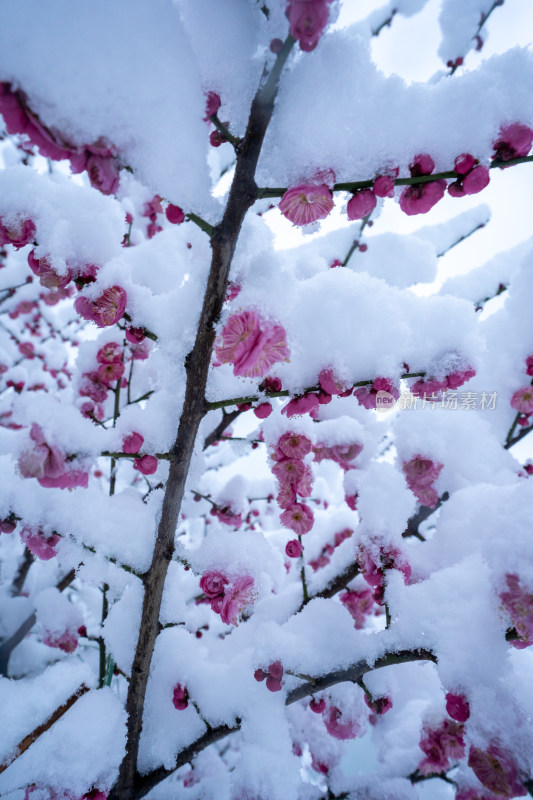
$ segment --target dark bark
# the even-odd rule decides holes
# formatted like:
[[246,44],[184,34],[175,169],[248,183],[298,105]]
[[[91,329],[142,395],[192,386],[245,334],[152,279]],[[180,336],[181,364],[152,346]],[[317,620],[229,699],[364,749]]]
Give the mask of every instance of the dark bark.
[[22,590],[30,568],[36,558],[31,551],[26,547],[25,548],[24,553],[12,583],[11,592],[13,596],[18,596]]
[[281,71],[295,40],[289,37],[277,59],[271,73],[253,100],[246,133],[238,149],[235,174],[222,220],[211,236],[212,259],[194,346],[186,359],[186,386],[184,404],[172,455],[151,566],[144,576],[144,597],[141,622],[126,703],[128,717],[126,754],[120,768],[118,782],[109,796],[109,800],[129,800],[134,796],[137,779],[136,767],[143,719],[145,696],[153,652],[159,629],[159,614],[164,586],[169,564],[173,557],[175,532],[191,459],[199,426],[207,410],[205,392],[215,334],[215,325],[219,318],[226,293],[231,264],[244,216],[258,197],[254,176],[264,137],[271,118]]

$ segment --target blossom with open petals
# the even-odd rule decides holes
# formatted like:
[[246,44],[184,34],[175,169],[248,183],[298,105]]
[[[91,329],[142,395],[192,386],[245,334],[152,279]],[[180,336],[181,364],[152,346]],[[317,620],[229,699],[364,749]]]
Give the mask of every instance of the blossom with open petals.
[[284,216],[296,225],[303,226],[327,217],[334,205],[331,190],[324,184],[317,185],[309,184],[302,184],[288,189],[280,200],[279,207]]

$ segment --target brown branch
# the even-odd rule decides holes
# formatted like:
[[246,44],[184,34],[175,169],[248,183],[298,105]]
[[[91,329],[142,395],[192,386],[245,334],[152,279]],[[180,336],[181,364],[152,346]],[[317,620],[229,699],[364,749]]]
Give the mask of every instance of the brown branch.
[[81,684],[77,691],[67,699],[65,703],[56,709],[48,719],[21,740],[5,761],[0,764],[0,775],[35,742],[39,737],[53,726],[74,704],[79,698],[90,690],[85,684]]
[[[416,661],[431,661],[437,664],[437,658],[431,651],[424,649],[416,649],[387,653],[380,657],[372,664],[362,660],[344,670],[337,670],[322,676],[309,680],[287,694],[285,701],[287,706],[306,697],[340,683],[347,682],[357,683],[368,672],[388,666]],[[138,777],[135,789],[130,796],[130,800],[138,800],[144,796],[153,788],[179,768],[192,761],[195,756],[212,744],[239,730],[242,723],[237,719],[235,726],[222,725],[208,731],[179,753],[174,766],[170,768],[161,767],[143,776]]]
[[238,408],[230,412],[226,412],[223,408],[223,415],[221,421],[205,439],[203,449],[206,449],[215,442],[219,440],[226,429],[242,412]]
[[[310,596],[307,602],[316,598],[331,598],[341,591],[360,573],[359,563],[355,562],[350,565],[340,574],[334,578],[321,590]],[[307,603],[303,602],[298,610],[300,611]]]
[[421,505],[417,511],[408,521],[407,527],[402,534],[403,539],[413,536],[425,542],[425,539],[418,529],[421,524],[427,519],[445,502],[450,498],[448,492],[444,492],[437,502],[436,506],[432,508]]
[[12,583],[11,590],[12,595],[16,596],[20,595],[30,568],[35,559],[34,555],[26,546],[24,552],[24,553]]
[[244,217],[257,198],[257,188],[254,177],[265,134],[272,115],[281,73],[295,40],[289,35],[269,75],[253,99],[246,133],[238,149],[235,173],[223,218],[211,235],[212,260],[198,325],[194,347],[185,360],[186,384],[184,404],[175,442],[172,449],[175,459],[171,461],[151,566],[144,577],[144,597],[141,621],[126,702],[126,710],[128,715],[126,753],[120,768],[118,781],[109,796],[109,800],[129,800],[133,797],[137,779],[137,758],[142,727],[145,697],[153,651],[159,630],[159,614],[164,586],[169,564],[173,557],[175,533],[191,459],[200,423],[207,411],[205,392],[215,336],[215,326],[220,316],[225,299],[231,263]]
[[[12,652],[30,631],[36,622],[36,615],[34,611],[8,639],[4,640],[0,646],[0,676],[7,676],[8,672],[8,664]],[[57,583],[56,588],[61,592],[71,584],[75,577],[75,569],[72,569]]]

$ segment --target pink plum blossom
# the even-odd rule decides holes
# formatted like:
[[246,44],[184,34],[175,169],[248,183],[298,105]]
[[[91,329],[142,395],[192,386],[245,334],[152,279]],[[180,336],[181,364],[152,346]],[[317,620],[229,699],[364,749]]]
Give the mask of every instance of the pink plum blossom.
[[119,321],[123,316],[126,308],[127,298],[126,291],[121,287],[115,285],[104,290],[100,296],[94,301],[82,296],[77,298],[74,305],[77,312],[84,318],[95,323],[99,327],[104,327],[112,325]]
[[458,722],[463,723],[467,721],[470,715],[470,707],[468,701],[464,695],[453,693],[446,693],[446,710],[450,717]]
[[332,369],[325,369],[320,372],[318,379],[321,389],[327,394],[332,395],[342,395],[348,388],[345,384],[338,379]]
[[135,454],[139,452],[144,442],[144,437],[140,434],[136,432],[132,432],[132,433],[123,439],[122,448],[123,452],[130,454]]
[[506,574],[507,590],[500,593],[500,598],[506,611],[509,615],[514,626],[521,638],[528,642],[533,640],[533,593],[527,591],[521,584],[519,576],[515,574]]
[[446,187],[445,179],[407,186],[402,192],[399,203],[402,211],[408,215],[414,215],[426,213],[431,210],[435,204],[441,200],[444,195]]
[[318,700],[313,697],[310,702],[309,705],[310,710],[318,714],[322,714],[326,707],[326,701],[323,697]]
[[295,503],[284,510],[280,517],[280,519],[283,525],[293,531],[298,535],[302,535],[310,531],[314,523],[314,516],[312,510],[305,504]]
[[225,624],[232,624],[236,625],[252,601],[253,595],[254,579],[250,576],[242,576],[226,589],[219,612],[222,620]]
[[59,448],[46,442],[43,431],[35,422],[31,427],[30,436],[34,444],[31,450],[24,451],[19,458],[18,464],[21,475],[26,478],[35,477],[44,488],[74,488],[78,486],[88,488],[88,473],[78,470],[68,469],[64,457]]
[[426,458],[420,455],[416,455],[411,460],[403,463],[402,467],[408,486],[415,495],[421,504],[430,508],[434,508],[437,504],[438,500],[438,492],[434,489],[433,484],[437,479],[444,465]]
[[289,417],[306,414],[307,413],[311,414],[317,410],[319,403],[319,399],[317,395],[313,393],[307,393],[305,395],[291,399],[287,405],[283,408],[281,413]]
[[360,444],[355,442],[338,445],[328,446],[319,443],[313,448],[314,456],[314,460],[318,463],[326,459],[332,460],[339,464],[345,470],[352,468],[352,462],[362,451],[364,447]]
[[371,711],[380,716],[385,714],[389,710],[393,707],[393,703],[391,698],[387,696],[380,697],[374,698],[371,701],[365,692],[364,699],[365,703]]
[[255,407],[253,411],[255,416],[259,419],[265,419],[269,417],[273,409],[271,403],[267,402],[266,403],[262,403]]
[[178,710],[183,710],[187,708],[188,704],[188,693],[186,688],[179,683],[177,683],[173,689],[173,703],[174,707]]
[[103,364],[99,367],[97,372],[99,380],[106,385],[109,385],[114,382],[121,379],[125,370],[125,365],[121,362],[110,362]]
[[123,357],[123,348],[116,342],[111,341],[101,347],[97,353],[96,360],[101,364],[105,364],[121,362]]
[[488,168],[480,165],[471,170],[463,179],[462,184],[464,190],[467,195],[475,194],[483,190],[490,183],[490,174]]
[[43,634],[43,643],[51,647],[57,648],[66,653],[71,653],[75,651],[78,645],[78,637],[76,633],[68,630],[61,633],[53,632],[45,630]]
[[494,156],[497,161],[509,161],[515,158],[527,156],[531,148],[533,141],[533,129],[526,125],[519,123],[514,123],[500,128],[499,138],[494,144],[495,153]]
[[523,414],[528,415],[533,414],[533,386],[526,386],[514,392],[510,402],[512,408]]
[[279,203],[279,208],[283,215],[295,225],[304,226],[326,217],[333,208],[334,204],[330,189],[324,184],[317,185],[307,184],[302,184],[288,189],[284,194]]
[[464,734],[464,726],[455,721],[444,720],[437,729],[424,727],[419,745],[426,757],[418,764],[418,770],[424,775],[446,771],[450,766],[450,759],[457,760],[463,757],[465,753]]
[[356,720],[349,717],[343,717],[343,712],[337,707],[331,704],[323,714],[323,718],[325,726],[329,734],[335,738],[341,740],[347,740],[355,738],[362,728]]
[[307,436],[289,431],[283,434],[279,439],[277,443],[277,449],[282,453],[284,457],[291,459],[303,459],[307,454],[311,452],[312,446],[311,440]]
[[371,214],[375,207],[377,202],[376,197],[372,189],[362,189],[355,192],[347,205],[347,215],[349,220],[359,220]]
[[347,591],[340,595],[339,599],[349,612],[354,620],[354,627],[357,629],[363,629],[367,616],[371,613],[374,606],[373,594],[371,589],[366,588],[361,590]]
[[182,209],[175,205],[169,204],[165,210],[165,214],[168,221],[173,224],[179,224],[183,223],[185,219],[185,215]]
[[242,524],[242,515],[234,510],[229,506],[220,507],[216,506],[213,506],[210,512],[211,515],[216,517],[221,522],[235,528],[239,528]]
[[158,460],[155,456],[146,454],[134,460],[133,467],[144,475],[150,475],[155,473],[158,467]]
[[378,392],[386,392],[392,396],[395,401],[399,398],[399,390],[390,378],[378,377],[373,381],[372,386],[366,386],[354,389],[353,394],[360,405],[367,409],[371,410],[376,408]]
[[262,377],[275,362],[289,359],[290,353],[287,347],[285,330],[281,326],[269,324],[263,321],[255,311],[245,311],[239,314],[232,315],[222,330],[221,338],[215,349],[216,355],[221,363],[234,363],[233,371],[235,375],[249,377]]
[[128,327],[125,333],[125,337],[128,342],[135,345],[142,343],[146,337],[143,328],[139,327]]
[[46,288],[51,289],[60,289],[66,287],[72,278],[72,273],[69,268],[64,275],[58,274],[51,266],[48,257],[44,257],[37,259],[34,254],[35,251],[30,251],[27,258],[29,266],[33,273],[39,277],[40,284]]
[[206,116],[203,120],[208,121],[211,116],[216,115],[221,105],[221,99],[219,94],[213,91],[208,91],[206,94],[206,108],[205,110]]
[[46,536],[40,529],[36,529],[25,525],[21,532],[21,539],[31,552],[40,559],[44,561],[48,561],[57,555],[57,551],[56,547],[59,542],[61,537],[57,534],[53,534]]
[[393,197],[394,193],[394,180],[391,176],[387,175],[379,175],[375,180],[373,186],[373,190],[374,194],[378,197]]
[[200,587],[204,593],[210,600],[223,595],[225,590],[225,586],[228,585],[229,581],[225,575],[217,571],[211,570],[203,574],[200,583]]
[[0,245],[6,245],[11,244],[16,250],[34,241],[36,229],[34,222],[30,219],[26,218],[17,220],[13,223],[7,224],[4,218],[0,217]]
[[527,791],[520,780],[518,766],[509,752],[505,751],[493,742],[486,751],[472,746],[469,752],[468,764],[484,787],[499,797],[510,798],[518,797],[527,795]]
[[296,459],[287,458],[277,462],[271,470],[282,486],[289,484],[296,487],[305,474],[305,466],[303,462]]
[[474,167],[476,163],[474,156],[468,153],[463,153],[456,157],[454,164],[455,172],[461,175],[465,175],[471,171]]
[[105,401],[110,387],[100,379],[98,372],[83,373],[78,392],[82,396],[90,397],[95,403],[101,403]]
[[332,0],[287,0],[286,15],[289,20],[289,32],[299,43],[302,50],[308,52],[314,50],[323,31],[328,22],[329,16],[329,4]]
[[286,554],[289,558],[299,558],[302,553],[302,548],[301,544],[298,540],[294,539],[289,541],[286,546],[285,550]]

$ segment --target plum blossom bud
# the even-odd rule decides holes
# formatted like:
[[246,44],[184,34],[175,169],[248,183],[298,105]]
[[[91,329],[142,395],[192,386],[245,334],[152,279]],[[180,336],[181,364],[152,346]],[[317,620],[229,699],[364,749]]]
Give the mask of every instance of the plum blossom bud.
[[374,194],[378,197],[393,197],[394,193],[394,180],[391,176],[387,175],[379,175],[375,180],[373,186],[373,190]]
[[221,99],[219,94],[213,91],[208,91],[206,94],[206,115],[205,120],[208,121],[210,117],[216,114],[220,108],[221,104]]
[[261,404],[254,408],[254,412],[255,416],[259,419],[266,419],[272,412],[272,407],[271,403],[267,402]]
[[313,697],[310,702],[309,707],[314,713],[321,714],[325,710],[326,706],[326,700],[323,698],[317,700]]
[[455,158],[454,166],[456,172],[460,175],[465,175],[473,169],[475,165],[475,157],[468,153],[463,153]]
[[133,467],[144,475],[150,475],[155,473],[158,467],[158,460],[155,456],[149,455],[145,455],[141,457],[136,459],[135,458]]
[[185,219],[185,215],[181,208],[175,205],[169,204],[166,209],[165,214],[168,221],[173,224],[179,224],[183,223]]
[[363,189],[355,192],[347,205],[347,215],[349,220],[360,220],[367,216],[375,209],[377,201],[376,197],[372,189]]
[[469,704],[465,696],[461,694],[447,693],[446,696],[446,710],[450,717],[458,722],[463,723],[467,721],[470,715],[470,709]]
[[299,558],[302,552],[302,546],[298,540],[294,539],[289,541],[286,546],[285,550],[286,554],[289,558]]
[[139,344],[143,342],[146,337],[145,336],[144,329],[141,327],[129,327],[126,329],[125,336],[126,340],[132,344]]
[[475,194],[483,190],[490,183],[490,174],[488,168],[484,166],[476,166],[463,178],[463,188],[466,194],[470,195]]
[[135,454],[139,452],[144,442],[144,439],[142,435],[136,432],[133,432],[128,436],[123,439],[122,449],[124,453]]
[[174,707],[178,710],[183,710],[187,708],[188,704],[188,693],[186,688],[179,683],[177,683],[173,690],[173,703]]

